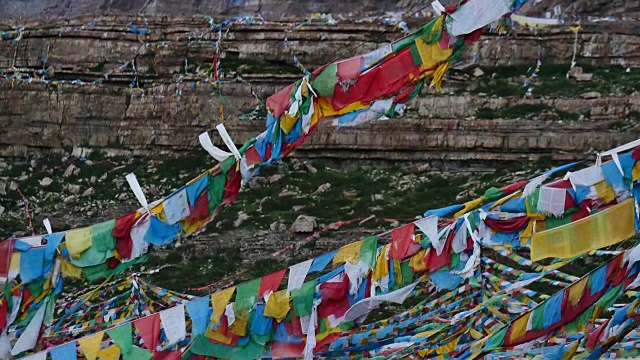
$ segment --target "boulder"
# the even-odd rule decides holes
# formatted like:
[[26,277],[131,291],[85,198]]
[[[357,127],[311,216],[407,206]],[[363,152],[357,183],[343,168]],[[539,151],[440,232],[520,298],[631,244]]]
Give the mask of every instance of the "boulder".
[[317,218],[304,215],[299,215],[290,228],[290,231],[294,233],[312,233],[317,226],[316,219]]
[[50,186],[53,182],[52,178],[46,177],[39,181],[40,186],[45,187],[46,187]]
[[63,175],[64,178],[67,178],[73,175],[77,175],[76,173],[76,169],[77,169],[79,174],[79,167],[78,169],[74,164],[70,164],[64,172]]
[[583,99],[598,99],[602,97],[602,94],[598,92],[589,92],[582,94],[580,97]]
[[330,183],[326,183],[321,185],[317,188],[317,189],[313,194],[313,195],[317,195],[322,194],[330,190],[331,189],[331,185]]
[[72,204],[76,202],[77,200],[77,196],[73,195],[71,195],[67,197],[63,200],[64,205],[65,204]]

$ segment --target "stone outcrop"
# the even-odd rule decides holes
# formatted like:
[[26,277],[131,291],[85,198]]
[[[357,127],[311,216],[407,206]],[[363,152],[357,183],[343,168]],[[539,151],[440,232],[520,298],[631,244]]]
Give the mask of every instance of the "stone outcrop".
[[[284,0],[224,0],[212,1],[186,0],[178,2],[171,0],[1,0],[0,6],[3,10],[4,18],[67,17],[91,14],[168,15],[216,14],[230,16],[259,13],[269,18],[285,18],[298,17],[312,13],[331,13],[337,16],[361,16],[371,14],[383,14],[387,12],[400,12],[413,11],[428,5],[428,2],[416,0],[363,0],[356,2],[333,0],[300,1]],[[547,11],[552,11],[554,6],[561,5],[565,14],[579,14],[605,16],[632,16],[640,14],[640,2],[636,0],[557,0],[552,2],[545,1],[530,5],[524,10],[533,14],[543,15]],[[455,0],[440,0],[445,5],[451,4]]]
[[[438,168],[450,163],[511,161],[549,156],[559,160],[577,159],[590,156],[594,150],[606,149],[636,138],[640,131],[633,122],[623,130],[618,127],[620,120],[640,113],[640,95],[588,99],[551,98],[547,99],[499,98],[465,95],[461,96],[432,96],[416,98],[405,118],[389,121],[380,121],[352,128],[335,129],[329,120],[321,125],[312,138],[297,153],[298,157],[429,162]],[[54,152],[73,147],[102,148],[113,154],[144,154],[189,150],[198,147],[197,135],[216,125],[219,101],[211,98],[209,90],[202,88],[177,96],[169,94],[162,98],[151,96],[132,96],[128,89],[65,85],[51,92],[41,85],[25,84],[12,87],[6,83],[0,83],[0,156],[27,156],[44,152]],[[478,118],[480,111],[504,109],[517,105],[537,105],[550,111],[527,118],[486,119]],[[264,122],[260,120],[235,120],[225,122],[232,137],[239,144],[264,131]],[[237,83],[234,93],[239,94],[248,89]],[[237,96],[238,105],[249,100],[248,96]],[[572,113],[571,119],[564,119],[559,114]],[[222,144],[217,135],[213,141]],[[230,103],[235,97],[229,96]]]
[[[96,19],[86,17],[55,23],[29,23],[24,31],[8,33],[8,39],[0,41],[0,68],[6,68],[10,75],[15,67],[30,75],[48,70],[48,79],[94,81],[128,86],[135,79],[140,86],[182,79],[195,80],[212,66],[218,35],[204,18],[149,18],[144,21],[129,17],[107,17]],[[265,74],[299,74],[299,70],[292,65],[293,57],[285,48],[284,41],[286,37],[295,54],[306,67],[313,69],[335,60],[364,53],[403,36],[399,30],[382,24],[344,23],[334,26],[309,25],[292,32],[292,22],[263,25],[232,25],[220,43],[221,68],[225,76],[232,77],[240,74],[249,81],[263,81],[287,83],[289,79],[265,78]],[[537,33],[522,28],[505,37],[487,33],[477,48],[468,48],[461,60],[467,61],[476,58],[480,66],[531,65],[537,60],[539,50],[544,64],[565,64],[571,61],[574,49],[574,34],[565,26],[556,26]],[[579,35],[576,62],[587,65],[619,64],[626,66],[640,66],[640,24],[635,23],[583,24],[583,30]],[[139,29],[144,28],[149,35],[132,34],[132,23]],[[10,40],[20,37],[17,43]]]
[[[198,147],[197,135],[218,123],[222,94],[229,119],[226,126],[239,144],[263,131],[263,120],[240,120],[239,113],[256,106],[256,96],[262,100],[300,77],[300,71],[290,64],[292,57],[284,48],[285,36],[303,63],[311,70],[333,60],[365,52],[402,36],[400,32],[382,24],[342,23],[334,27],[313,25],[291,32],[291,24],[233,25],[221,44],[223,84],[217,90],[210,83],[212,76],[204,71],[211,66],[217,35],[203,18],[147,18],[145,23],[136,18],[111,16],[98,19],[78,18],[52,24],[28,24],[19,41],[0,40],[0,67],[9,68],[8,78],[0,79],[0,156],[23,157],[73,148],[103,148],[109,153],[139,154],[188,150]],[[489,97],[476,95],[418,97],[404,119],[336,130],[328,123],[322,125],[312,139],[298,152],[298,156],[344,159],[423,161],[442,168],[447,163],[510,161],[552,155],[560,160],[581,158],[595,149],[605,149],[637,137],[634,120],[640,112],[639,97],[607,94],[587,99],[548,98],[532,100],[519,97]],[[526,30],[515,31],[506,38],[487,33],[477,49],[480,67],[530,65],[536,61],[539,47],[544,64],[568,64],[573,54],[574,34],[564,25],[536,33]],[[585,24],[579,38],[577,61],[581,64],[640,66],[640,24]],[[482,111],[534,104],[542,106],[551,113],[525,118],[486,119],[481,116]],[[49,84],[24,78],[47,68]],[[130,29],[133,23],[146,27],[148,35],[133,34]],[[474,50],[468,48],[460,63],[467,63],[473,58]],[[21,71],[22,80],[12,77],[11,71]],[[569,119],[562,119],[562,112],[576,114]],[[72,85],[69,80],[80,80],[84,85]]]

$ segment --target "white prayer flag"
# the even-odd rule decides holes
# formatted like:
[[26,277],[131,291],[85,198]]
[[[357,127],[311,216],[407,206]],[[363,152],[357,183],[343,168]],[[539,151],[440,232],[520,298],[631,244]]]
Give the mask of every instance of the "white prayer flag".
[[295,265],[289,267],[289,273],[287,289],[289,292],[299,289],[303,284],[307,274],[313,262],[313,259],[311,259]]
[[44,302],[40,307],[19,338],[12,349],[11,354],[15,356],[25,351],[33,349],[36,345],[45,314],[46,302]]
[[174,307],[160,312],[161,322],[168,340],[169,340],[169,344],[173,345],[186,337],[186,329],[184,305],[180,303],[180,305]]

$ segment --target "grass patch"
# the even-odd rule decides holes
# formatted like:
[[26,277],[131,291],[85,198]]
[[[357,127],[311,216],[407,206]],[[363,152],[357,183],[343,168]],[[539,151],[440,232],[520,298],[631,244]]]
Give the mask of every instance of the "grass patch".
[[[580,83],[572,79],[567,79],[566,75],[570,68],[568,65],[543,65],[532,84],[534,97],[547,96],[572,98],[588,92],[599,92],[605,94],[614,94],[627,95],[640,90],[640,69],[631,69],[628,73],[626,68],[614,65],[602,66],[582,66],[584,73],[593,73],[593,81]],[[505,97],[510,96],[523,96],[527,89],[523,86],[525,77],[530,76],[533,68],[525,66],[507,66],[505,67],[488,67],[482,69],[487,75],[474,80],[471,85],[467,85],[457,92],[483,93],[491,96]]]
[[516,118],[531,118],[545,111],[553,110],[549,106],[542,104],[520,104],[510,107],[495,110],[488,108],[479,108],[476,114],[478,118],[487,119]]
[[219,280],[238,269],[241,268],[241,253],[238,248],[234,247],[219,249],[214,253],[203,254],[196,251],[195,246],[187,244],[171,250],[165,257],[159,256],[157,251],[152,251],[149,260],[146,265],[149,268],[154,268],[167,263],[175,265],[173,267],[149,276],[151,282],[155,285],[176,291],[185,292],[188,288],[204,286]]

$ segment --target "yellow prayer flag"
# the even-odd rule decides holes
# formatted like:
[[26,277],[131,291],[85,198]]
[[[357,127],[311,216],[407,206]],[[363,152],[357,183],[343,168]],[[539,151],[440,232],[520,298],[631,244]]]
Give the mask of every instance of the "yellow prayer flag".
[[[320,98],[317,103],[318,105],[314,112],[314,118],[316,113],[324,118],[334,117],[359,110],[370,107],[368,105],[364,105],[358,101],[351,104],[339,110],[335,110],[332,105],[330,101]],[[313,126],[313,119],[312,124]]]
[[448,71],[450,66],[450,62],[442,62],[433,73],[432,76],[432,81],[430,85],[430,87],[434,87],[435,86],[437,90],[441,90],[441,85],[444,78],[444,77]]
[[231,287],[215,293],[211,295],[211,302],[213,310],[213,313],[211,317],[211,321],[213,324],[217,324],[225,310],[227,305],[231,299],[236,288],[235,286]]
[[82,269],[73,265],[65,260],[61,258],[60,265],[60,270],[64,277],[80,279],[82,276]]
[[209,327],[207,327],[205,334],[206,337],[215,341],[228,345],[232,343],[232,337],[226,335],[218,330],[214,331]]
[[640,160],[638,163],[637,161],[632,170],[632,179],[634,182],[639,179],[640,179]]
[[107,348],[100,350],[98,354],[98,358],[102,360],[118,360],[120,357],[120,348],[116,345],[114,345]]
[[91,336],[82,338],[77,341],[85,356],[87,360],[96,360],[97,356],[100,351],[100,347],[103,338],[104,332],[99,332]]
[[289,134],[291,130],[295,125],[300,115],[301,114],[297,113],[292,116],[287,113],[285,113],[282,117],[280,121],[280,126],[281,128],[285,134]]
[[572,343],[567,351],[562,355],[561,360],[568,360],[573,359],[578,349],[579,342],[577,341],[576,341]]
[[81,254],[92,246],[92,237],[91,227],[87,227],[78,229],[65,232],[65,243],[67,247],[70,257],[75,259],[79,259]]
[[594,185],[594,189],[595,189],[598,197],[606,204],[612,202],[616,197],[614,189],[603,180],[599,182]]
[[162,202],[157,205],[149,210],[151,214],[152,214],[159,220],[163,222],[166,222],[166,217],[164,213],[164,202]]
[[389,275],[389,266],[388,261],[385,257],[385,254],[388,249],[390,245],[385,245],[381,250],[377,257],[375,266],[374,271],[372,275],[373,280],[379,280]]
[[550,257],[561,258],[569,258],[597,249],[616,244],[635,235],[634,200],[630,198],[621,203],[596,214],[569,224],[539,233],[533,234],[531,245],[531,260],[536,261]]
[[179,221],[180,225],[182,228],[184,233],[187,234],[191,234],[195,232],[203,226],[206,220],[206,219],[199,220],[193,221],[188,219],[184,219],[184,220]]
[[470,334],[473,339],[476,340],[482,339],[484,336],[482,333],[472,328],[470,328]]
[[402,284],[403,281],[402,276],[402,272],[401,261],[399,260],[392,260],[393,264],[394,274],[394,283],[397,284]]
[[445,354],[447,354],[453,351],[457,345],[461,338],[461,336],[456,339],[443,346],[436,348],[436,354],[440,355]]
[[576,306],[580,300],[583,294],[585,289],[588,282],[588,278],[584,277],[576,283],[572,285],[569,287],[569,291],[568,298],[572,306]]
[[485,201],[485,197],[481,197],[463,204],[464,208],[454,214],[454,218],[458,218],[462,216],[473,209],[479,206]]
[[290,298],[288,293],[286,289],[271,294],[266,304],[264,312],[264,316],[269,317],[275,318],[280,323],[287,315],[291,307],[290,304]]
[[229,332],[239,336],[245,336],[247,332],[248,319],[247,318],[245,314],[236,313],[236,318],[233,324],[229,326]]
[[423,258],[425,258],[427,249],[422,249],[417,253],[413,255],[410,259],[410,263],[409,264],[413,271],[417,273],[420,272],[424,271],[427,269],[427,265]]
[[349,262],[353,264],[357,264],[360,258],[360,249],[362,245],[363,241],[362,240],[344,246],[337,252],[333,259],[333,264],[338,265],[347,262]]
[[426,43],[422,38],[416,38],[415,43],[420,56],[423,70],[431,70],[437,65],[449,59],[453,52],[452,48],[441,49],[439,42],[431,44]]
[[21,257],[19,251],[18,253],[17,251],[12,253],[11,261],[10,262],[9,273],[13,273],[18,274],[20,269],[20,261]]
[[527,325],[531,314],[531,312],[527,312],[522,316],[517,319],[513,322],[511,331],[509,339],[509,343],[514,343],[520,339],[525,335],[527,329]]

